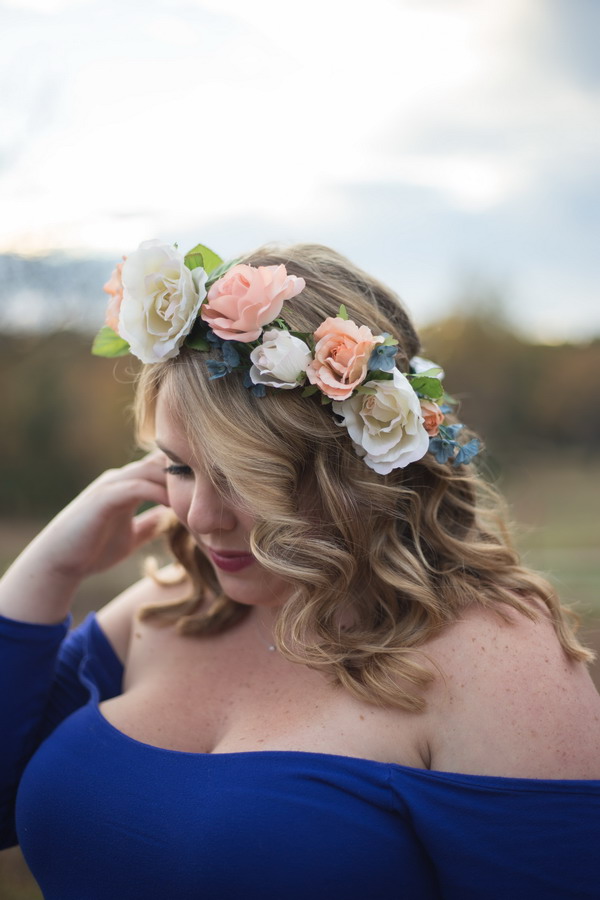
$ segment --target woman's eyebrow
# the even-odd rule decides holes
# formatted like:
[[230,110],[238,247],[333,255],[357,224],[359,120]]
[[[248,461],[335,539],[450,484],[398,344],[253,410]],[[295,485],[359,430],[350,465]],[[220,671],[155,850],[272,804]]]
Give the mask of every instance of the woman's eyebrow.
[[157,440],[155,440],[156,446],[172,460],[178,463],[182,463],[182,461],[179,457],[166,447]]

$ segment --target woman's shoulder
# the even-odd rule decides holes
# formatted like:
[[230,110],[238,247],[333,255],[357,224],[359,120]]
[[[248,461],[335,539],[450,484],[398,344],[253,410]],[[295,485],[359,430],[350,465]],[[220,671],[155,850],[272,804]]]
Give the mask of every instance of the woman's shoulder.
[[432,768],[466,773],[535,778],[600,778],[600,698],[584,665],[567,658],[547,613],[539,611],[534,620],[515,610],[502,608],[503,616],[496,611],[480,607],[467,609],[458,621],[427,643],[423,650],[437,676],[428,694],[427,728]]
[[97,620],[116,653],[122,662],[126,662],[132,631],[132,627],[139,609],[149,604],[171,601],[175,603],[189,595],[191,585],[189,577],[180,565],[169,565],[133,584],[98,611],[96,615]]

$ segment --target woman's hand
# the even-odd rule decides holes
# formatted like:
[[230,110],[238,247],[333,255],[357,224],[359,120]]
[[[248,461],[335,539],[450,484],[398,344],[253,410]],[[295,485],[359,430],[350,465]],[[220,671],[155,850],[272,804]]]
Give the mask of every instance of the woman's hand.
[[[93,482],[51,521],[26,549],[8,571],[0,583],[0,614],[17,619],[42,623],[60,621],[68,612],[76,589],[85,577],[109,568],[127,557],[155,534],[168,499],[164,474],[165,456],[158,451],[120,469],[109,470]],[[160,505],[136,516],[135,511],[147,500]]]
[[[108,470],[93,482],[48,524],[36,540],[44,549],[50,568],[60,574],[72,576],[80,580],[87,576],[104,570],[121,561],[154,536],[164,506],[168,504],[164,470],[164,453],[157,451],[138,461],[117,469]],[[161,505],[135,517],[135,511],[147,500]]]

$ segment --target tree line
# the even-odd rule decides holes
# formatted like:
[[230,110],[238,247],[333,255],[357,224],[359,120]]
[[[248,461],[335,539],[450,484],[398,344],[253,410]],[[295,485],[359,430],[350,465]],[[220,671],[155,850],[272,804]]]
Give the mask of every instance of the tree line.
[[[47,335],[35,334],[24,336],[0,334],[0,382],[4,418],[0,448],[0,511],[3,516],[45,516],[62,506],[103,469],[129,461],[136,453],[131,410],[136,363],[130,356],[111,361],[90,356],[90,337],[79,333],[62,331]],[[549,454],[575,450],[597,455],[600,445],[600,339],[587,344],[537,345],[522,338],[501,323],[481,315],[454,316],[423,330],[423,354],[443,366],[446,372],[445,387],[461,403],[460,418],[483,436],[492,458],[508,463],[523,454]]]

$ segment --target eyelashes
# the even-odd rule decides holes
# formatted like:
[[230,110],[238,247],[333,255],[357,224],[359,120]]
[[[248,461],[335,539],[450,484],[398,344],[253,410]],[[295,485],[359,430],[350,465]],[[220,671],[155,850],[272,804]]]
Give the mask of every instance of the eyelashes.
[[[167,474],[183,479],[192,478],[194,475],[192,468],[184,464],[171,463],[162,470]],[[230,491],[228,483],[225,477],[220,473],[215,473],[211,479],[215,489],[224,495],[229,495]]]
[[192,471],[190,467],[182,464],[175,464],[173,463],[164,468],[164,472],[167,474],[183,478],[189,477],[192,475]]

